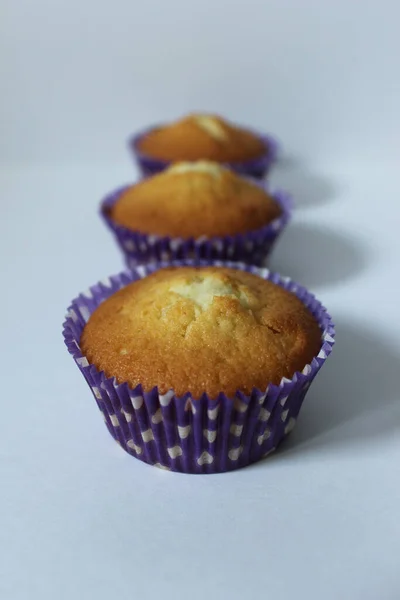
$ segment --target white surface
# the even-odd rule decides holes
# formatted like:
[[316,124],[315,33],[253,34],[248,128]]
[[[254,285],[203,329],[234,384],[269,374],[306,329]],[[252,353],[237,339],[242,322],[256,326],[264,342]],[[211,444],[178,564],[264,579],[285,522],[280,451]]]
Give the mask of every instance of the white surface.
[[[0,295],[1,323],[2,415],[0,422],[0,598],[6,600],[139,599],[218,599],[397,600],[400,596],[399,564],[400,548],[400,410],[399,395],[400,339],[398,267],[400,261],[398,156],[399,120],[393,120],[399,104],[397,27],[399,8],[396,2],[301,1],[248,2],[248,10],[227,2],[168,2],[174,20],[161,0],[145,3],[115,1],[110,3],[19,0],[2,2],[0,59],[3,77],[2,96],[0,261],[4,283]],[[242,121],[276,131],[292,154],[274,171],[273,180],[296,193],[298,208],[294,221],[274,253],[273,266],[310,286],[329,308],[337,324],[337,346],[310,391],[296,429],[278,454],[250,468],[218,476],[183,476],[148,467],[121,451],[108,434],[84,380],[63,346],[60,324],[70,299],[104,276],[121,270],[121,258],[96,213],[100,197],[111,188],[132,179],[132,169],[122,143],[129,129],[193,108],[217,108]]]
[[397,148],[399,136],[398,108],[400,101],[398,24],[400,16],[400,4],[395,0],[186,0],[2,0],[0,23],[0,72],[2,76],[0,153],[7,161],[114,160],[121,150],[121,142],[131,131],[160,119],[176,117],[188,109],[219,110],[235,119],[273,130],[293,152],[312,158],[323,155],[328,158],[362,156],[382,158],[382,152]]
[[[274,254],[274,265],[310,285],[332,311],[338,326],[338,340],[334,352],[311,389],[298,424],[286,446],[275,456],[247,469],[220,476],[188,476],[172,474],[146,466],[120,450],[108,434],[88,389],[61,341],[61,321],[71,298],[103,276],[120,270],[120,259],[109,234],[95,214],[101,191],[129,177],[129,167],[37,168],[3,171],[0,183],[8,204],[0,240],[2,271],[11,285],[1,293],[2,329],[3,416],[0,423],[2,546],[0,597],[9,600],[137,597],[151,600],[161,593],[166,598],[254,598],[258,597],[363,600],[397,599],[400,593],[398,570],[400,551],[399,500],[400,450],[399,427],[400,413],[398,375],[400,362],[398,288],[393,281],[400,259],[398,237],[399,207],[392,202],[390,214],[385,207],[385,198],[399,195],[393,184],[395,170],[370,168],[373,175],[365,179],[365,167],[329,165],[329,181],[334,182],[336,191],[325,203],[300,206],[294,222]],[[274,178],[286,177],[280,169]]]

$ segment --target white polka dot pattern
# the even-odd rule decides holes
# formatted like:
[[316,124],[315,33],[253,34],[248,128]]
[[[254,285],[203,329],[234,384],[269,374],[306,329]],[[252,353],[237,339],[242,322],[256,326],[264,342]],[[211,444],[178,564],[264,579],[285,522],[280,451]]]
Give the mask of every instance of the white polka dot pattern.
[[271,431],[267,428],[264,433],[259,436],[258,435],[257,441],[259,445],[261,445],[267,440],[268,440],[271,435]]
[[83,368],[83,367],[87,367],[89,364],[88,360],[84,357],[77,359],[77,362],[79,366]]
[[208,452],[206,451],[205,450],[197,460],[198,465],[211,464],[213,463],[214,459],[212,455]]
[[80,312],[81,315],[84,321],[86,322],[89,320],[90,314],[89,310],[85,307],[81,307]]
[[207,414],[209,419],[212,420],[216,420],[218,415],[219,409],[219,405],[218,405],[212,409],[208,409]]
[[168,451],[169,456],[173,459],[174,459],[182,455],[182,448],[179,446],[177,445],[173,447],[167,449]]
[[242,433],[243,429],[243,425],[238,425],[233,423],[230,428],[230,430],[231,434],[237,437],[240,437]]
[[109,417],[113,426],[115,427],[119,427],[120,424],[119,423],[118,417],[114,414],[110,414]]
[[193,402],[189,399],[186,402],[185,407],[185,411],[190,411],[194,414],[196,414],[196,409]]
[[126,251],[131,252],[135,250],[135,245],[132,240],[128,239],[123,242],[123,245]]
[[218,432],[205,429],[204,428],[203,433],[204,437],[206,438],[208,442],[212,443],[216,440],[217,434],[217,433]]
[[293,429],[296,423],[296,419],[295,419],[291,417],[288,422],[286,426],[284,431],[285,435],[289,434]]
[[101,400],[102,398],[100,391],[97,386],[92,386],[92,390],[96,398]]
[[149,429],[145,431],[143,431],[141,432],[142,438],[145,443],[147,443],[153,440],[154,440],[153,430]]
[[238,398],[235,398],[234,405],[235,410],[242,413],[246,412],[248,408],[248,405],[243,402]]
[[168,406],[171,402],[171,401],[174,396],[174,394],[172,390],[170,390],[170,391],[163,395],[160,395],[159,398],[160,404],[163,408],[164,407]]
[[237,461],[243,451],[243,446],[239,446],[238,448],[233,448],[229,450],[228,455],[228,456],[231,461]]
[[143,397],[141,396],[136,396],[132,398],[131,399],[134,410],[138,410],[142,407],[143,403]]
[[163,418],[161,409],[158,409],[154,415],[152,415],[151,419],[153,424],[158,424],[162,422]]
[[170,468],[157,462],[158,463],[154,463],[154,466],[158,468],[163,470],[170,471]]
[[263,408],[260,411],[259,416],[259,420],[263,422],[267,422],[270,417],[271,413],[267,410]]
[[288,416],[289,412],[289,410],[284,410],[281,415],[281,419],[284,423],[285,422]]
[[170,242],[170,246],[173,251],[175,251],[182,246],[182,241],[178,239],[171,239]]
[[131,439],[127,441],[127,447],[133,450],[139,455],[142,453],[142,449],[139,445],[135,444],[133,440]]
[[184,426],[183,427],[178,425],[178,434],[181,439],[186,439],[189,435],[191,430],[191,426],[190,425]]
[[132,421],[132,414],[129,413],[123,409],[121,411],[125,417],[125,418],[128,424],[129,423]]

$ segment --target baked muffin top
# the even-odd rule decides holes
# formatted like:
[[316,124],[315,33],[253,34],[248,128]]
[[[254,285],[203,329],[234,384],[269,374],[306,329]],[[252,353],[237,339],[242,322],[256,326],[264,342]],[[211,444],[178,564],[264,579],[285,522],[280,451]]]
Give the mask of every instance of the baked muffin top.
[[321,344],[321,331],[313,316],[296,296],[271,282],[244,271],[218,267],[170,267],[158,271],[123,288],[104,301],[91,315],[84,329],[80,342],[82,351],[89,361],[109,377],[114,376],[119,383],[126,382],[133,388],[140,383],[147,392],[157,385],[161,394],[173,389],[178,396],[190,391],[195,398],[205,392],[214,399],[221,391],[232,397],[238,389],[248,395],[254,386],[264,391],[269,383],[279,384],[283,377],[291,378],[296,370],[302,370],[319,351]]
[[144,154],[154,158],[166,161],[192,161],[206,159],[218,162],[240,162],[249,160],[262,156],[267,150],[265,143],[253,133],[241,127],[236,126],[216,115],[202,114],[191,114],[173,123],[152,129],[139,142],[138,149]]
[[207,161],[189,163],[177,163],[160,173],[143,180],[127,189],[119,198],[110,210],[110,216],[114,222],[129,229],[151,234],[164,235],[187,238],[205,236],[209,237],[240,234],[258,229],[269,223],[281,214],[281,208],[277,203],[266,191],[256,184],[238,175],[219,164]]

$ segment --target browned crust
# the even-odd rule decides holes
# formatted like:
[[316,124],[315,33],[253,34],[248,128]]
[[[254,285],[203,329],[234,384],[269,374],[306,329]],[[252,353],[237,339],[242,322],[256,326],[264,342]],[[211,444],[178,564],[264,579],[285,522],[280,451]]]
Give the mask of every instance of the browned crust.
[[218,162],[242,162],[259,157],[265,153],[266,149],[265,145],[260,138],[243,128],[235,126],[218,116],[210,117],[216,120],[226,133],[226,139],[215,138],[208,132],[200,127],[196,121],[196,115],[189,115],[181,120],[166,126],[154,129],[147,134],[140,142],[138,147],[141,152],[153,158],[168,161],[172,161],[208,159]]
[[168,170],[142,181],[125,191],[110,211],[110,216],[116,223],[129,229],[151,234],[164,235],[187,238],[205,236],[209,237],[231,235],[248,232],[263,227],[281,214],[281,208],[269,194],[258,186],[225,169],[221,169],[218,176],[204,172],[176,173]]
[[[283,377],[291,378],[295,371],[303,369],[318,352],[321,344],[321,332],[314,318],[294,295],[274,284],[246,272],[226,268],[196,267],[163,269],[122,289],[103,302],[91,316],[81,336],[81,352],[100,370],[104,370],[107,376],[115,376],[118,382],[127,382],[132,387],[141,384],[148,391],[157,385],[162,394],[172,388],[179,396],[189,391],[197,398],[204,392],[215,398],[221,391],[232,397],[238,389],[247,394],[255,387],[265,389],[268,383],[278,384]],[[232,290],[232,295],[211,297],[211,304],[202,311],[192,299],[169,290],[171,288],[189,290],[190,294],[202,289],[203,281]]]

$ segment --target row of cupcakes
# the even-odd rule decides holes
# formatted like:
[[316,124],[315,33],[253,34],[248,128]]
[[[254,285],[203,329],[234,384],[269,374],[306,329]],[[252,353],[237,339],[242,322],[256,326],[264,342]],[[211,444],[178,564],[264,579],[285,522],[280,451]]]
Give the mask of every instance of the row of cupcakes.
[[132,144],[145,178],[136,184],[119,189],[105,198],[100,211],[115,235],[130,270],[95,285],[72,301],[64,326],[64,338],[68,348],[91,389],[111,435],[129,454],[158,467],[189,473],[211,473],[227,471],[255,462],[275,449],[293,427],[309,387],[331,351],[334,340],[334,328],[329,314],[313,295],[299,285],[260,266],[290,217],[290,201],[286,193],[269,191],[268,185],[248,176],[263,175],[275,156],[276,145],[268,138],[237,127],[217,117],[194,115],[168,126],[155,128],[134,138]]
[[271,191],[265,181],[254,179],[255,175],[264,176],[275,158],[277,145],[270,137],[258,135],[241,127],[235,126],[219,117],[208,115],[191,115],[171,124],[153,128],[132,138],[134,156],[145,179],[136,184],[119,189],[108,195],[102,203],[101,211],[107,225],[112,230],[129,266],[150,260],[167,261],[185,258],[196,258],[200,260],[233,260],[261,264],[290,219],[291,202],[287,193],[280,191]]

